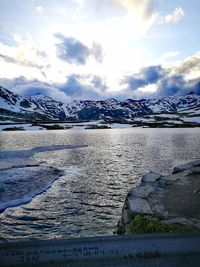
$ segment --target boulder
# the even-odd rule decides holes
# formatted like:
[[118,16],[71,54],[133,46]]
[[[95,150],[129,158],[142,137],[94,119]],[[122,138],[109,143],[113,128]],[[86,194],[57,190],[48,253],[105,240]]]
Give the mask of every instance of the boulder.
[[172,174],[175,174],[179,172],[183,172],[184,170],[188,170],[192,168],[193,167],[200,167],[200,160],[194,160],[196,161],[192,161],[188,163],[179,165],[179,166],[174,167]]
[[26,130],[22,127],[14,127],[16,126],[12,127],[4,128],[3,131],[24,131]]
[[143,186],[135,187],[133,187],[130,191],[130,197],[133,198],[133,197],[136,198],[145,198],[143,199],[147,198],[154,189],[152,185],[148,184],[144,184]]
[[153,172],[151,171],[147,173],[142,177],[142,183],[153,183],[163,177],[164,176],[159,173]]
[[133,221],[136,215],[144,216],[147,215],[156,217],[162,223],[175,225],[174,229],[183,229],[181,228],[177,228],[177,224],[188,227],[192,229],[200,229],[200,201],[199,197],[200,193],[200,159],[192,162],[175,167],[172,174],[165,176],[155,172],[149,172],[142,177],[141,182],[138,186],[131,189],[126,198],[122,211],[122,215],[118,225],[117,233],[123,234],[126,233],[126,225]]
[[153,214],[152,210],[147,200],[146,200],[142,198],[128,198],[127,201],[127,205],[129,210],[129,214],[132,215],[136,214],[136,213]]

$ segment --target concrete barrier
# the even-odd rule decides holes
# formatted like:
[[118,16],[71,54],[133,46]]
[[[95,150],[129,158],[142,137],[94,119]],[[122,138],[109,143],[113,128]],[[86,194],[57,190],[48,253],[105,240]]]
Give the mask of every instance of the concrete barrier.
[[196,233],[192,234],[146,234],[130,236],[117,236],[97,237],[57,240],[33,241],[10,243],[4,243],[0,244],[0,267],[16,266],[24,267],[33,266],[70,267],[121,266],[119,267],[128,266],[163,266],[179,266],[183,267],[188,266],[200,266],[200,233]]

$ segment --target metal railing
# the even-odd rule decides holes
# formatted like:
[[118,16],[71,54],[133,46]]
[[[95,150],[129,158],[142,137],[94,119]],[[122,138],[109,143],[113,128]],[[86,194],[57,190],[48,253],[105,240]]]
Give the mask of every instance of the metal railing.
[[16,266],[25,267],[31,266],[72,267],[119,266],[121,267],[126,266],[170,266],[178,266],[182,267],[189,266],[200,266],[200,233],[184,234],[159,234],[143,234],[131,236],[112,236],[80,238],[75,239],[53,240],[18,242],[14,243],[10,242],[0,244],[0,267]]

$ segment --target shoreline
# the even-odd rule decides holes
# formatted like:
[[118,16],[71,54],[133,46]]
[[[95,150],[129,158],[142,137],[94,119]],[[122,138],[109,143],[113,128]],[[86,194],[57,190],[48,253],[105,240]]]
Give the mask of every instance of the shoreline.
[[97,122],[79,123],[74,124],[72,123],[60,123],[54,124],[50,123],[40,124],[24,123],[20,123],[4,124],[0,123],[0,132],[11,132],[22,131],[20,132],[29,131],[46,131],[59,130],[57,131],[64,130],[88,130],[113,129],[123,129],[130,128],[135,129],[133,128],[150,129],[182,129],[184,128],[189,129],[194,128],[198,128],[200,127],[200,123],[174,124],[167,124],[159,123],[155,124],[155,123],[134,124],[126,123],[128,124],[122,123],[99,123],[99,121],[95,121]]

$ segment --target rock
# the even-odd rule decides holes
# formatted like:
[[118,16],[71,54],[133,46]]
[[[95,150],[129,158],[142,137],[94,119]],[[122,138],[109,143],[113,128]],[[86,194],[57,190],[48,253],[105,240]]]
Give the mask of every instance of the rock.
[[149,203],[152,209],[154,215],[159,216],[157,217],[168,218],[168,212],[166,210],[165,206],[163,205],[161,199],[162,201],[162,195],[163,191],[159,191],[159,193],[156,193],[152,194],[152,195],[149,199]]
[[16,126],[12,127],[4,128],[3,131],[24,131],[26,130],[22,127],[14,127]]
[[193,194],[200,194],[200,190],[199,189],[195,189],[193,192]]
[[44,127],[48,130],[62,130],[65,128],[63,126],[56,124],[54,125],[46,125],[42,127]]
[[184,170],[188,170],[192,168],[193,167],[200,167],[200,160],[196,160],[191,162],[190,162],[186,164],[184,164],[174,167],[172,174],[175,174],[179,172],[183,172]]
[[162,177],[164,176],[159,173],[153,172],[149,171],[151,172],[149,172],[142,177],[142,184],[143,182],[146,183],[153,183],[158,180]]
[[160,179],[162,180],[159,180],[159,185],[162,189],[163,188],[167,185],[165,180],[164,179]]
[[44,128],[48,130],[61,130],[66,129],[64,127],[58,124],[51,125],[47,124],[41,124],[35,123],[31,125],[34,126],[42,127],[43,130]]
[[141,180],[141,184],[131,189],[126,198],[124,206],[122,210],[122,216],[118,224],[118,228],[117,233],[126,233],[126,225],[130,223],[135,215],[139,214],[142,215],[152,215],[167,224],[179,224],[194,229],[200,229],[200,201],[199,197],[200,193],[200,161],[198,160],[175,167],[172,174],[165,176],[155,172],[150,172],[144,175]]
[[192,220],[185,218],[181,217],[177,217],[175,218],[164,220],[163,221],[164,223],[169,224],[179,224],[184,225],[188,227],[191,227],[193,224]]
[[85,129],[109,129],[112,128],[106,125],[101,125],[93,124],[89,124],[91,125],[87,125]]
[[144,184],[144,186],[137,187],[133,187],[130,191],[130,197],[141,198],[147,198],[149,195],[154,189],[152,185],[148,184]]
[[189,170],[188,171],[190,175],[194,174],[192,175],[199,174],[200,172],[200,167],[193,167]]
[[74,127],[70,125],[69,125],[68,125],[63,128],[65,129],[70,129]]
[[183,184],[187,183],[188,175],[189,173],[190,175],[190,170],[188,169],[181,172],[178,172],[178,173],[165,176],[161,178],[161,181],[163,181],[164,179],[165,185],[171,185],[175,183],[178,184]]
[[131,217],[132,214],[129,212],[129,207],[128,209],[127,204],[125,204],[122,212],[122,217],[123,219],[121,223],[123,224],[121,225],[128,223],[130,221]]
[[129,210],[129,214],[134,215],[132,214],[138,213],[153,214],[152,210],[149,204],[148,204],[147,200],[140,198],[128,198],[127,201],[127,205]]

